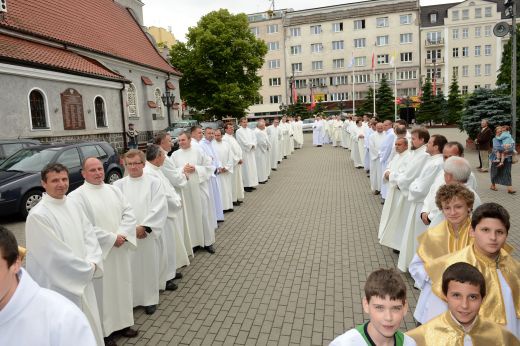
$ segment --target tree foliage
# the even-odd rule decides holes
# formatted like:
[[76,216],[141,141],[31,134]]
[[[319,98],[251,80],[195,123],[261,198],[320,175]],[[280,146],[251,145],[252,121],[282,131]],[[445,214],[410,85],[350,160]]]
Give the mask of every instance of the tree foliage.
[[170,53],[172,64],[182,72],[184,77],[180,80],[181,96],[189,105],[218,118],[227,115],[238,117],[244,115],[244,110],[253,104],[261,86],[261,79],[257,74],[257,70],[264,64],[264,57],[267,52],[266,44],[253,35],[248,26],[247,16],[243,14],[232,15],[225,9],[209,13],[201,18],[196,27],[191,27],[187,35],[187,43],[177,42],[172,48]]
[[422,87],[421,105],[417,112],[417,116],[416,119],[417,123],[436,122],[440,122],[440,108],[438,102],[437,104],[438,99],[433,95],[432,84],[428,75],[426,80]]
[[376,110],[377,118],[382,121],[385,120],[393,120],[395,112],[394,107],[394,97],[393,92],[389,84],[385,74],[383,74],[380,84],[379,88],[376,94]]
[[303,120],[304,119],[309,117],[309,113],[306,106],[302,103],[301,99],[298,99],[297,102],[288,106],[287,114],[294,116],[301,116]]
[[362,106],[357,107],[356,112],[357,115],[372,114],[373,112],[373,104],[374,90],[371,85],[370,85],[368,89],[367,94],[361,105]]
[[459,92],[459,88],[458,84],[457,77],[454,75],[450,85],[449,90],[446,112],[443,112],[444,115],[443,120],[446,124],[454,124],[459,123],[462,115],[463,107],[463,100]]
[[501,87],[493,90],[489,89],[480,88],[474,91],[465,101],[465,109],[461,121],[461,127],[468,135],[471,139],[475,139],[480,130],[480,126],[481,120],[485,118],[488,119],[490,126],[494,127],[498,125],[510,124],[510,119],[511,105],[510,98],[505,87]]

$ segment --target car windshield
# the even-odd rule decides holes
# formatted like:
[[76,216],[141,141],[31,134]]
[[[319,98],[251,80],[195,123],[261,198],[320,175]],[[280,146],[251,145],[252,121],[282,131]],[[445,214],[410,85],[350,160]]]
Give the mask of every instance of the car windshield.
[[177,137],[183,132],[187,130],[184,128],[176,128],[171,131],[169,131],[169,134],[173,137]]
[[44,149],[35,149],[27,148],[19,151],[5,160],[0,166],[0,170],[12,170],[28,172],[38,172],[42,170],[51,160],[55,155],[57,149],[52,148]]

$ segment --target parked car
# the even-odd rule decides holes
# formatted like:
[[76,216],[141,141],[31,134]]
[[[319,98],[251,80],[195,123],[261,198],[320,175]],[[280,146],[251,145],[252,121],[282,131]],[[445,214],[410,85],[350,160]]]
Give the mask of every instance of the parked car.
[[224,127],[224,122],[221,120],[216,120],[218,121],[205,122],[201,122],[200,125],[202,128],[203,129],[209,127],[213,129],[222,128]]
[[18,213],[25,218],[28,213],[40,200],[44,190],[41,184],[40,171],[49,163],[61,163],[69,169],[69,192],[80,186],[84,180],[81,174],[81,166],[85,158],[94,156],[99,158],[103,163],[106,174],[105,181],[110,184],[123,176],[123,170],[118,153],[107,142],[85,142],[72,144],[68,143],[31,146],[20,150],[5,160],[0,166],[0,216]]
[[312,118],[307,118],[309,119],[305,119],[301,122],[303,122],[302,126],[303,132],[312,132],[313,128],[314,119]]
[[256,121],[248,121],[248,125],[247,123],[248,128],[252,129],[254,130],[257,126],[258,122]]
[[6,159],[13,154],[19,150],[27,147],[40,144],[40,141],[36,140],[28,139],[13,139],[11,140],[0,140],[0,165]]
[[173,128],[189,128],[192,126],[198,125],[198,121],[196,120],[191,119],[189,120],[184,120],[176,121],[172,122],[170,127]]

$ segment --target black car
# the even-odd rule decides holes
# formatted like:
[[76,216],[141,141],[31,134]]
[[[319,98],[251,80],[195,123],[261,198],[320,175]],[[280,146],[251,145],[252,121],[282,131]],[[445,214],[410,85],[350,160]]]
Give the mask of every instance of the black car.
[[48,163],[61,163],[69,169],[69,192],[80,186],[84,180],[81,174],[81,166],[86,157],[97,157],[102,161],[106,174],[105,179],[108,184],[121,178],[124,171],[121,165],[119,155],[110,144],[103,142],[84,142],[71,144],[67,143],[31,146],[20,150],[5,160],[0,166],[0,216],[18,213],[24,217],[26,217],[31,208],[38,203],[44,190],[41,185],[40,172]]
[[13,154],[19,150],[30,146],[39,145],[41,141],[29,139],[13,139],[11,140],[0,140],[0,165],[6,159]]

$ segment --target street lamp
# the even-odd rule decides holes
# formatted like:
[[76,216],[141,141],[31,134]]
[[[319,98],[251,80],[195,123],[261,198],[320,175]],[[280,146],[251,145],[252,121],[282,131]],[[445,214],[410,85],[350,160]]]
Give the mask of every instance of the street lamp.
[[282,102],[279,107],[280,111],[281,111],[282,115],[285,115],[287,111],[288,106],[286,105]]
[[167,107],[168,127],[171,125],[170,110],[171,106],[173,106],[175,101],[175,95],[173,94],[166,88],[166,90],[164,94],[161,97],[163,104]]

